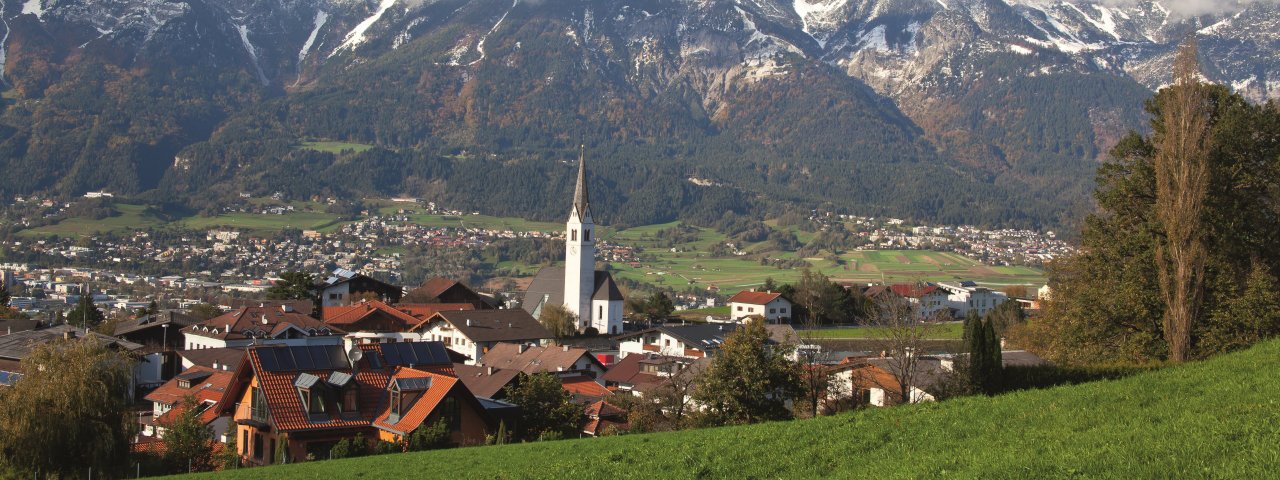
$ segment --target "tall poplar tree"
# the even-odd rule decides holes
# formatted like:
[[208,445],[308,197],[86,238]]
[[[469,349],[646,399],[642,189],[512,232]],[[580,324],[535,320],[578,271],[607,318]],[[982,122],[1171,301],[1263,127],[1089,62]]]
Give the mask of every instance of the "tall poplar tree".
[[1179,46],[1174,64],[1174,86],[1162,113],[1162,122],[1155,134],[1156,215],[1163,233],[1156,246],[1156,260],[1161,291],[1166,308],[1162,324],[1170,361],[1179,362],[1187,360],[1191,346],[1191,332],[1203,300],[1205,269],[1207,256],[1204,243],[1204,213],[1210,178],[1208,163],[1209,118],[1208,93],[1201,83],[1195,37],[1193,33]]

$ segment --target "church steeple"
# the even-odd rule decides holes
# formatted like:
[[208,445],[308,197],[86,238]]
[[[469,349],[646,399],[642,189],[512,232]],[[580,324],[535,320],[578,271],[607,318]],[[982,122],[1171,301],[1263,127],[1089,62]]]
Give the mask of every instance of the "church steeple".
[[578,174],[572,209],[571,216],[576,213],[578,219],[585,219],[590,216],[589,207],[589,198],[588,189],[586,183],[584,146],[580,145],[580,154]]

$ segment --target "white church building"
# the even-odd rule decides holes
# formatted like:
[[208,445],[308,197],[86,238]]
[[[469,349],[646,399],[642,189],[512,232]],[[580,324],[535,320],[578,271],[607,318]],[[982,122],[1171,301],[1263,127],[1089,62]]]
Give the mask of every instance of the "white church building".
[[576,188],[570,213],[566,226],[566,259],[564,267],[545,267],[541,269],[526,291],[522,304],[524,309],[537,318],[545,305],[562,305],[578,317],[578,329],[581,333],[591,327],[601,334],[622,334],[623,322],[623,297],[610,273],[595,269],[595,229],[590,210],[584,157],[580,156]]

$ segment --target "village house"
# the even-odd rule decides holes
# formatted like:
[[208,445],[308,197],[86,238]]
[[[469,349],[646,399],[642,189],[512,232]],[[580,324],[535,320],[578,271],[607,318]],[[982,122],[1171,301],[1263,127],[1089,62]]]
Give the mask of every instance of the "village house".
[[182,329],[198,323],[196,319],[180,312],[169,310],[165,310],[156,313],[122,321],[116,324],[113,335],[117,338],[144,345],[140,353],[145,356],[149,368],[153,370],[154,376],[158,381],[165,381],[182,371],[178,357],[174,352],[184,347]]
[[288,305],[275,305],[261,304],[255,307],[245,307],[182,329],[186,349],[227,348],[263,344],[308,345],[341,345],[346,332],[326,324],[309,316],[296,312]]
[[617,432],[623,432],[629,429],[630,425],[627,420],[627,411],[603,400],[599,400],[587,406],[584,411],[583,434],[594,437]]
[[504,310],[441,311],[413,328],[422,340],[443,342],[446,347],[470,358],[466,363],[471,364],[483,363],[482,359],[488,351],[501,342],[524,344],[524,343],[541,344],[553,338],[552,334],[533,317],[523,310],[517,309]]
[[620,357],[625,360],[628,355],[653,353],[666,356],[690,358],[701,358],[713,355],[723,343],[726,337],[738,328],[738,324],[691,324],[687,325],[663,325],[614,337],[619,344]]
[[567,345],[548,346],[508,343],[498,343],[486,353],[481,365],[504,369],[512,369],[528,374],[547,372],[563,377],[584,375],[592,379],[598,378],[604,374],[607,369],[601,362],[586,349]]
[[199,421],[210,428],[213,440],[225,443],[229,440],[227,436],[231,429],[231,417],[229,413],[213,407],[224,400],[224,396],[234,374],[229,365],[216,365],[212,367],[194,366],[179,374],[143,398],[153,403],[153,408],[149,415],[143,415],[140,420],[141,426],[140,434],[144,437],[163,438],[165,425],[171,422],[184,412],[184,400],[190,396],[196,403],[196,408],[200,409]]
[[958,284],[939,283],[937,286],[948,293],[948,302],[957,317],[965,317],[971,310],[982,316],[1010,298],[1002,292],[994,291],[985,287],[981,287],[970,281],[965,281]]
[[419,334],[410,331],[429,316],[422,313],[452,310],[472,310],[472,304],[445,304],[423,305],[430,308],[406,308],[402,306],[392,306],[378,300],[366,300],[351,305],[324,307],[322,310],[324,323],[347,332],[347,343],[375,343],[416,341],[420,339]]
[[321,307],[328,307],[352,304],[353,298],[366,294],[371,294],[380,300],[392,304],[400,302],[404,292],[401,287],[389,284],[356,272],[340,268],[333,271],[331,275],[318,283],[314,288],[319,294]]
[[607,387],[614,388],[621,394],[630,394],[638,396],[645,396],[670,383],[671,378],[690,368],[689,372],[695,372],[709,365],[710,359],[706,358],[693,359],[685,357],[669,356],[648,353],[627,356],[613,366],[601,377]]
[[764,292],[742,291],[730,298],[727,302],[730,308],[730,317],[734,320],[741,321],[749,317],[756,316],[762,317],[769,323],[780,323],[789,321],[793,313],[791,302],[777,292]]
[[500,400],[506,398],[506,388],[516,385],[522,372],[512,369],[502,369],[489,366],[473,365],[468,365],[461,363],[455,363],[453,367],[456,375],[476,397],[495,400]]
[[949,296],[949,292],[932,283],[919,284],[901,283],[903,284],[877,285],[868,287],[863,293],[870,299],[883,301],[885,295],[892,295],[910,302],[914,307],[917,314],[920,318],[926,318],[935,319],[952,316],[952,306]]
[[362,436],[365,440],[401,441],[422,425],[446,421],[453,443],[463,445],[482,443],[491,426],[482,406],[453,374],[451,355],[439,341],[357,345],[346,352],[340,345],[308,346],[264,346],[251,348],[233,383],[232,398],[236,399],[234,419],[237,426],[237,452],[249,466],[328,458],[329,450],[340,440]]
[[470,304],[475,309],[495,309],[494,300],[476,292],[462,283],[445,277],[436,277],[428,280],[419,287],[411,291],[406,295],[406,299],[411,299],[415,302],[430,304]]

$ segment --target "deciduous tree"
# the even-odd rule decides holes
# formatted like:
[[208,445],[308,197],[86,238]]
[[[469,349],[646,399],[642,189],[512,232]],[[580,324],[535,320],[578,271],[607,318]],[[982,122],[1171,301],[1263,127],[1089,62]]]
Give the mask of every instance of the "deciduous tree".
[[0,469],[27,479],[36,474],[64,478],[81,476],[91,469],[102,476],[121,476],[128,463],[129,443],[137,427],[127,400],[134,361],[125,353],[108,348],[92,336],[78,339],[56,341],[35,348],[23,362],[25,376],[12,386],[0,390]]
[[583,408],[573,403],[570,394],[562,388],[560,380],[553,374],[544,372],[525,376],[514,386],[508,386],[506,400],[521,407],[520,438],[527,440],[533,440],[557,438],[575,438],[580,430],[580,421],[583,415]]
[[566,338],[574,335],[577,331],[578,317],[563,306],[554,304],[547,304],[542,306],[538,320],[556,338]]
[[163,440],[165,462],[173,473],[208,471],[214,469],[212,429],[200,420],[203,405],[192,397],[188,396],[173,408],[178,409],[175,415],[171,414],[159,424],[164,430]]
[[762,320],[752,318],[727,336],[724,343],[714,357],[695,393],[695,398],[708,409],[713,416],[726,423],[749,423],[787,418],[790,414],[785,405],[786,401],[796,396],[800,390],[800,377],[798,365],[787,358],[794,345],[770,345],[768,332]]

